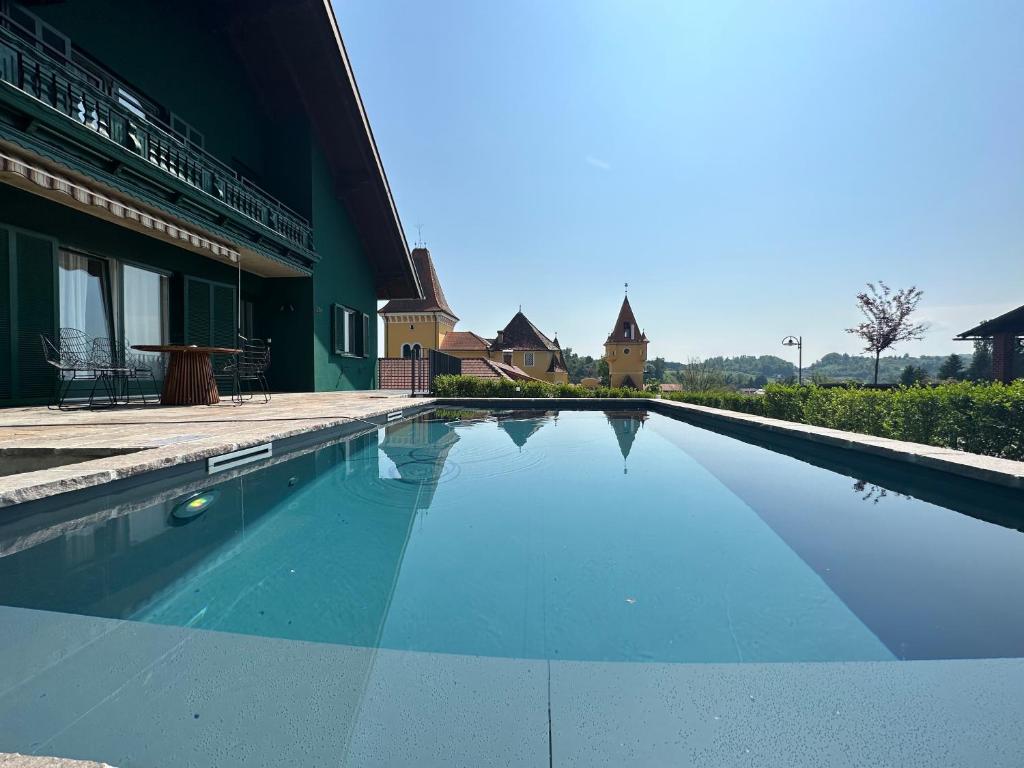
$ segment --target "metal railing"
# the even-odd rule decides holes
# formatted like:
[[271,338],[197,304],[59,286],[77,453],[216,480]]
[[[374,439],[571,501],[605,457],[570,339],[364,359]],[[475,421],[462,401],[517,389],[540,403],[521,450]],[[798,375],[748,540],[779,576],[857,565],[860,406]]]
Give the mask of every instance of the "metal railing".
[[461,359],[433,350],[428,350],[427,356],[420,358],[378,358],[378,388],[392,390],[409,390],[411,395],[431,393],[434,380],[438,375],[451,374],[457,375],[461,373]]
[[303,250],[312,250],[312,230],[308,221],[204,150],[178,136],[155,115],[148,114],[136,92],[82,67],[40,41],[27,42],[26,32],[6,16],[0,15],[0,79],[56,110],[66,117],[136,155],[164,172],[210,196]]

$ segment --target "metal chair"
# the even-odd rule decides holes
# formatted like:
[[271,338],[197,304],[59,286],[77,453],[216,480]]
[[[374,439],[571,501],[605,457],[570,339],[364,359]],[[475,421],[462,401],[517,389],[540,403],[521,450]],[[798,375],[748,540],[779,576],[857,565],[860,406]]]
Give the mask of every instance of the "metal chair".
[[[117,403],[111,380],[109,368],[97,363],[93,353],[93,340],[82,331],[72,328],[59,328],[57,341],[45,334],[40,334],[45,361],[56,369],[56,377],[54,393],[48,408],[63,410],[72,410],[66,405],[68,396],[76,381],[92,381],[92,385],[86,405],[91,408],[98,407],[110,407]],[[97,405],[95,399],[97,386],[102,383],[109,402],[102,406]]]
[[[223,359],[213,361],[213,377],[216,384],[230,382],[232,401],[240,405],[245,400],[252,400],[256,386],[263,393],[265,403],[270,401],[271,395],[265,374],[270,365],[270,350],[269,341],[238,336],[241,352]],[[249,384],[248,393],[244,389],[244,384]]]
[[[238,378],[240,391],[243,382],[255,383],[263,394],[265,403],[269,402],[272,397],[266,376],[267,371],[270,365],[270,340],[252,339],[243,341],[242,351],[238,357]],[[250,387],[250,400],[253,395],[253,389]]]
[[99,337],[93,340],[93,359],[96,364],[103,366],[115,383],[123,382],[124,405],[131,403],[131,383],[135,383],[136,391],[144,404],[150,403],[142,384],[143,380],[148,377],[155,391],[156,383],[152,363],[142,356],[132,351],[128,343],[105,337]]

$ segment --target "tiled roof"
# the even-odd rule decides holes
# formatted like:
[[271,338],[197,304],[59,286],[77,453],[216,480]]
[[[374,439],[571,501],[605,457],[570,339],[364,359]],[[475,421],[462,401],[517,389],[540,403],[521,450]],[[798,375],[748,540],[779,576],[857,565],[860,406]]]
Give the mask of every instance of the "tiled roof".
[[560,350],[559,345],[543,334],[520,310],[493,341],[490,347],[491,351],[501,351],[506,349],[555,351]]
[[502,363],[484,358],[466,358],[461,361],[461,374],[482,378],[514,380],[536,380],[524,371],[516,366]]
[[461,360],[461,374],[467,376],[473,376],[478,378],[493,379],[508,378],[501,374],[499,370],[491,365],[491,361],[483,358],[466,358]]
[[[607,342],[630,342],[647,341],[647,337],[640,329],[633,313],[627,297],[625,297],[619,312],[615,325],[607,338]],[[632,337],[626,336],[625,327],[625,323],[629,323],[632,330]]]
[[425,248],[416,248],[411,252],[411,257],[419,278],[423,293],[423,299],[394,299],[388,302],[379,312],[381,314],[411,312],[443,312],[458,320],[447,302],[431,257],[429,250]]
[[453,331],[446,334],[440,346],[440,350],[478,350],[482,352],[487,350],[490,342],[477,334],[470,331],[461,332],[457,331]]

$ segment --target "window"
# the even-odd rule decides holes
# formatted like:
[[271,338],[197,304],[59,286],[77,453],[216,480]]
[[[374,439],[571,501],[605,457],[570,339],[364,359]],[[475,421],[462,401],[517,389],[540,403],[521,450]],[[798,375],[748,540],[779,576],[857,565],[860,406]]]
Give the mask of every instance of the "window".
[[630,352],[630,348],[627,347],[623,349],[623,353],[624,355],[628,355]]
[[162,344],[168,342],[168,309],[169,279],[167,275],[137,266],[125,264],[122,270],[123,318],[123,340],[129,344]]
[[412,354],[412,350],[411,346],[407,343],[402,345],[401,354],[402,358],[407,359],[411,358]]
[[125,344],[161,344],[169,341],[169,275],[154,270],[62,249],[59,253],[59,310],[60,326],[78,329],[93,338],[115,338]]
[[107,261],[68,251],[62,250],[59,254],[59,292],[60,298],[59,319],[61,327],[76,328],[91,337],[114,338],[110,277]]
[[509,365],[513,364],[513,349],[507,349],[503,351],[503,360],[504,364]]
[[335,354],[354,356],[365,356],[369,346],[369,323],[367,315],[342,305],[334,304],[333,309],[333,345]]
[[524,365],[527,367],[531,367],[535,365],[535,352],[524,352]]
[[623,331],[625,338],[629,339],[633,339],[632,329],[632,325],[628,322],[623,322]]
[[203,148],[205,141],[204,135],[176,114],[172,113],[170,117],[170,127],[174,133],[184,140],[199,148]]

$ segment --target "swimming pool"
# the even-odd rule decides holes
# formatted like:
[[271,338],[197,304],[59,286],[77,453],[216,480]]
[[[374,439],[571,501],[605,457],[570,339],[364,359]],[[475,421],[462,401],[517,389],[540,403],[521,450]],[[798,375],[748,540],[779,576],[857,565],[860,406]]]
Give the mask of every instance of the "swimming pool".
[[[509,659],[621,662],[721,663],[868,661],[1018,657],[1024,655],[1024,607],[1016,597],[1024,583],[1024,538],[1015,527],[1022,494],[826,450],[758,445],[756,437],[721,433],[642,410],[613,411],[435,411],[407,421],[179,488],[139,493],[112,506],[96,501],[87,513],[67,520],[52,516],[36,528],[0,526],[0,605],[292,641]],[[198,497],[207,506],[191,518],[188,505]]]

